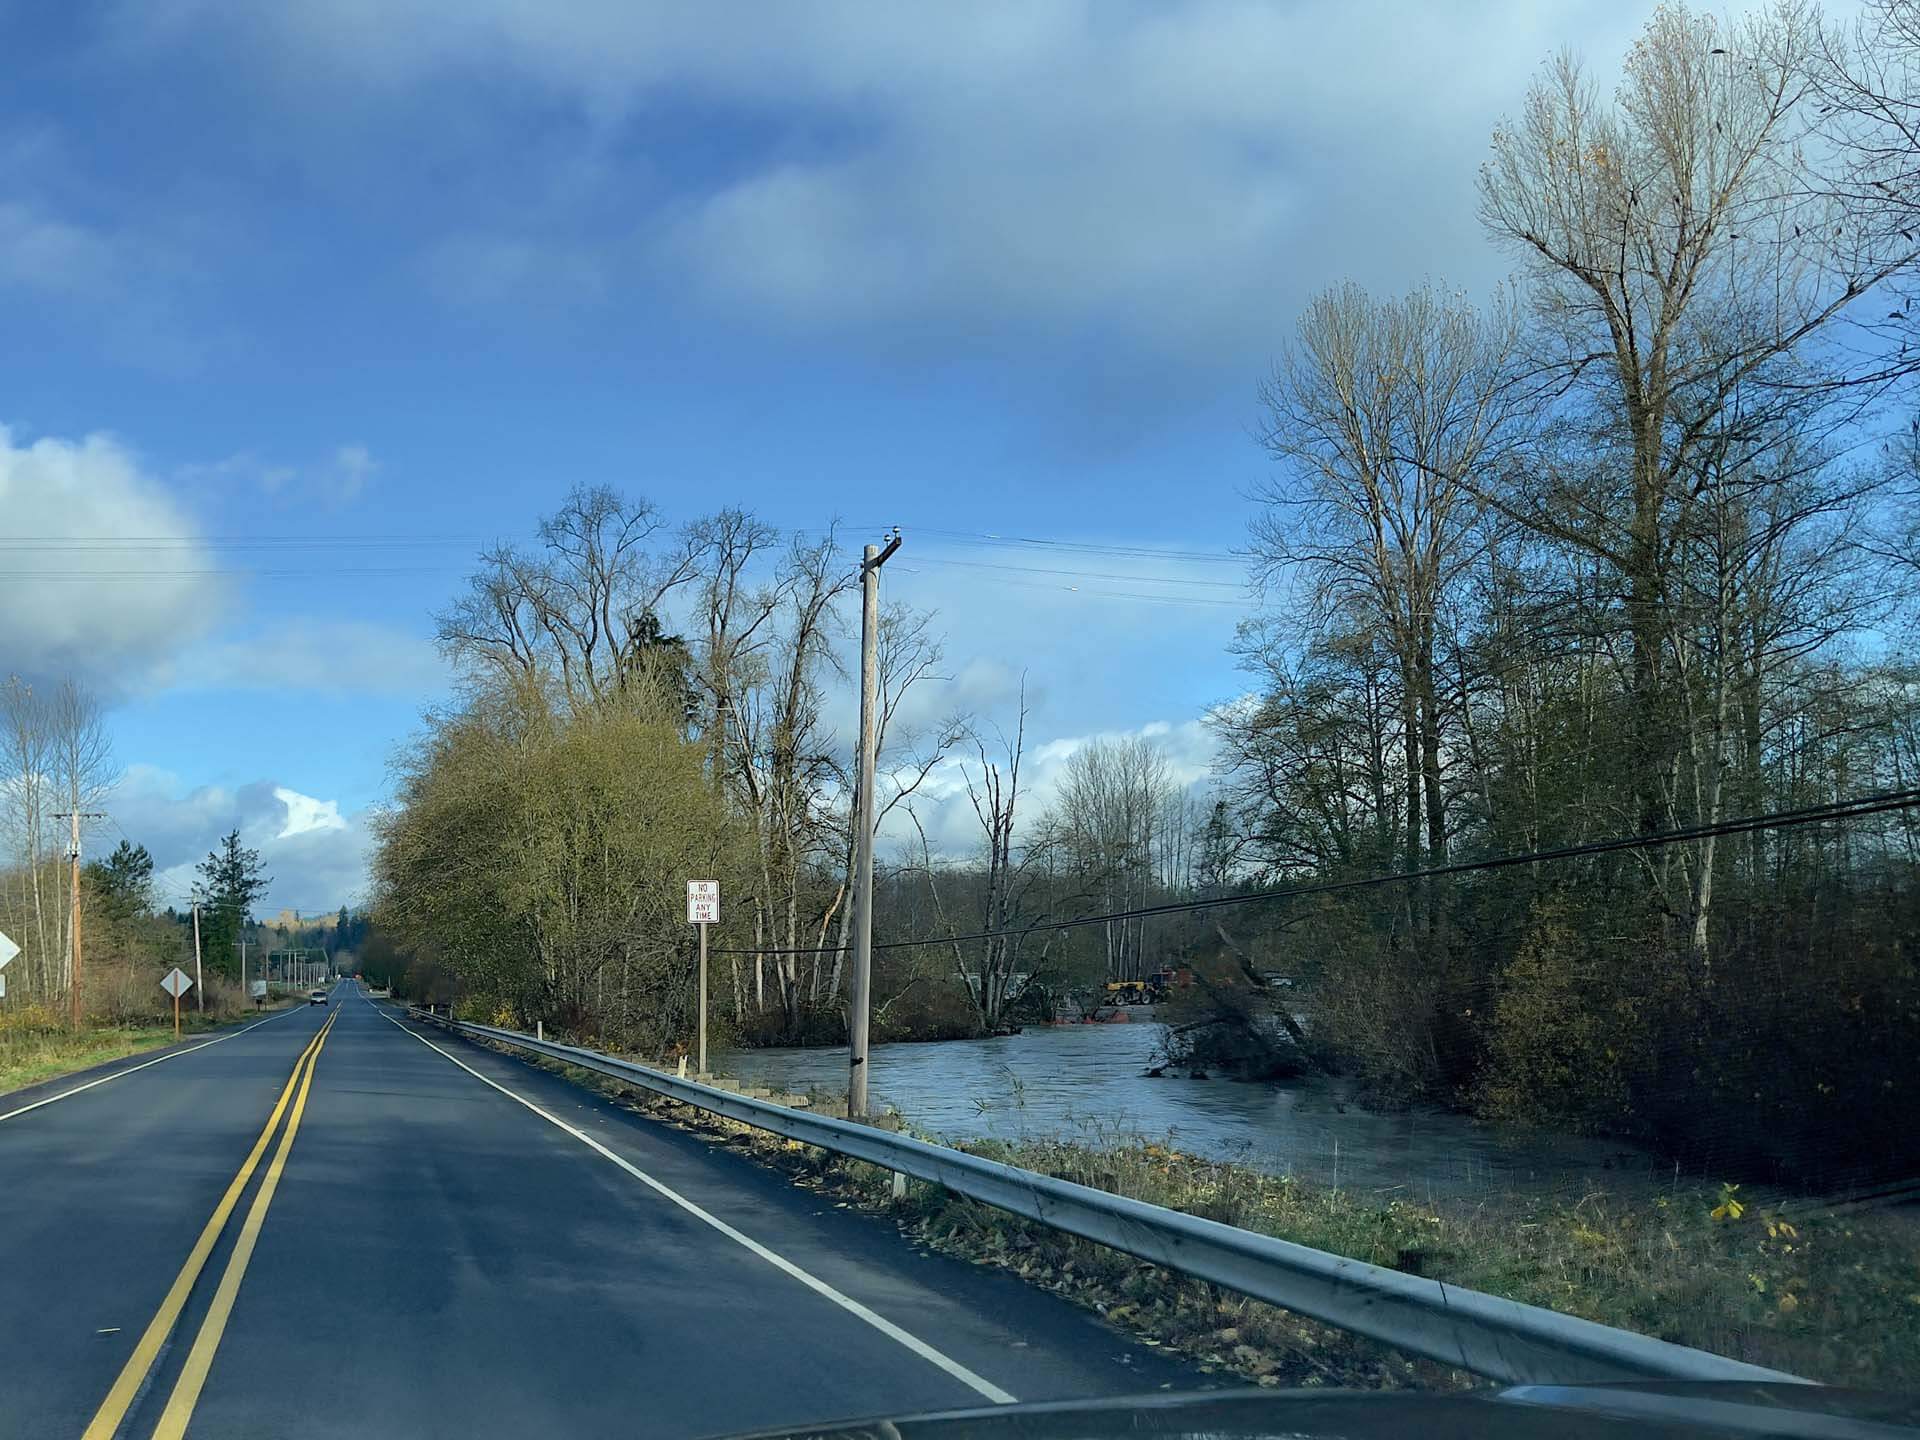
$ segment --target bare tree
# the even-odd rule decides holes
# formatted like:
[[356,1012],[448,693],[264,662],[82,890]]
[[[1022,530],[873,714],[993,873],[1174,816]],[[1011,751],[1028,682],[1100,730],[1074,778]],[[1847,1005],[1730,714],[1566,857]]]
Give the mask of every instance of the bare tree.
[[1620,511],[1559,488],[1516,507],[1528,524],[1603,557],[1622,577],[1631,654],[1633,767],[1640,827],[1655,830],[1671,819],[1673,794],[1667,781],[1678,745],[1663,630],[1678,536],[1695,497],[1685,482],[1700,450],[1729,425],[1736,397],[1765,385],[1802,390],[1826,377],[1806,374],[1802,347],[1899,266],[1870,244],[1814,174],[1802,142],[1813,118],[1808,103],[1820,32],[1808,11],[1790,4],[1730,27],[1676,5],[1658,10],[1629,57],[1616,104],[1607,105],[1572,57],[1559,58],[1529,93],[1520,121],[1499,127],[1480,183],[1483,221],[1528,260],[1541,336],[1550,343],[1536,376],[1561,392],[1578,392],[1619,429]]
[[[1764,809],[1763,761],[1768,745],[1768,702],[1786,693],[1790,674],[1842,635],[1878,626],[1891,615],[1896,593],[1876,549],[1859,538],[1884,475],[1872,470],[1838,471],[1828,450],[1808,439],[1790,411],[1764,444],[1755,444],[1745,427],[1702,448],[1690,486],[1697,494],[1694,522],[1682,538],[1672,595],[1663,610],[1681,710],[1687,809],[1696,822],[1710,824],[1724,818],[1729,793],[1749,812]],[[1710,838],[1674,857],[1687,886],[1690,944],[1705,963],[1717,844]],[[1766,836],[1754,834],[1743,851],[1756,881],[1765,867]]]
[[[967,723],[962,716],[949,715],[928,726],[903,723],[902,709],[925,683],[946,678],[938,673],[945,652],[941,638],[933,629],[934,613],[895,602],[882,607],[876,646],[878,709],[876,717],[876,792],[872,826],[876,840],[894,810],[908,805],[935,769],[967,735]],[[853,818],[858,812],[856,779],[847,787],[839,886],[829,915],[838,914],[838,927],[828,993],[838,995],[850,944],[852,877],[855,855]],[[819,940],[823,945],[828,925],[823,919]]]
[[750,678],[743,671],[767,644],[766,628],[779,608],[792,573],[776,584],[756,584],[752,573],[755,562],[779,542],[779,532],[738,507],[728,507],[690,527],[686,537],[701,576],[697,606],[700,635],[698,680],[707,698],[706,724],[711,779],[716,791],[725,787],[730,767],[728,749],[738,730],[732,715],[739,687]]
[[[1484,318],[1458,297],[1423,286],[1400,300],[1378,302],[1350,284],[1315,297],[1300,320],[1296,339],[1263,388],[1264,444],[1285,469],[1260,492],[1267,505],[1253,525],[1256,562],[1268,578],[1302,578],[1310,622],[1320,632],[1355,626],[1378,636],[1397,665],[1404,864],[1410,870],[1445,859],[1448,845],[1447,792],[1441,765],[1451,716],[1437,672],[1437,649],[1446,613],[1476,557],[1481,510],[1474,483],[1507,442],[1524,407],[1508,372],[1516,334],[1512,315],[1503,308]],[[1442,909],[1427,904],[1428,939],[1439,942]]]
[[[739,651],[729,704],[733,731],[730,763],[741,805],[756,818],[761,878],[756,903],[752,1003],[755,1013],[776,1009],[785,1032],[799,1034],[805,1014],[838,1000],[849,939],[853,843],[851,769],[823,722],[822,677],[845,674],[832,642],[844,630],[836,602],[853,591],[858,572],[842,564],[832,530],[816,541],[795,537],[768,592],[777,599],[772,626]],[[876,831],[895,807],[919,788],[957,734],[951,724],[926,731],[900,723],[900,710],[917,685],[936,677],[941,648],[929,615],[893,604],[882,612],[878,648],[879,691]],[[776,950],[771,1000],[763,948]]]
[[980,827],[984,850],[978,926],[988,937],[972,943],[978,960],[970,970],[965,947],[955,944],[957,974],[970,996],[982,1027],[990,1032],[1000,1025],[1020,975],[1026,942],[1045,915],[1028,911],[1028,900],[1049,849],[1044,843],[1022,843],[1018,831],[1025,729],[1029,712],[1023,679],[1013,736],[995,730],[999,755],[990,754],[984,738],[975,732],[972,738],[978,767],[965,770],[964,783],[970,805]]
[[1401,834],[1395,770],[1390,761],[1395,719],[1395,663],[1368,629],[1348,625],[1316,638],[1302,652],[1294,647],[1290,627],[1263,620],[1244,626],[1236,646],[1244,667],[1257,676],[1263,695],[1215,710],[1208,722],[1221,747],[1215,767],[1221,776],[1234,828],[1233,851],[1268,876],[1284,877],[1391,865]]
[[0,696],[0,773],[6,776],[0,798],[12,821],[21,860],[21,888],[28,954],[23,977],[45,996],[70,987],[73,950],[72,909],[59,900],[50,863],[62,850],[70,827],[53,823],[59,814],[77,817],[83,834],[95,827],[87,816],[114,780],[111,745],[97,698],[70,677],[38,690],[17,677],[10,677]]
[[695,577],[697,550],[692,543],[671,544],[657,553],[650,546],[665,526],[656,509],[646,500],[624,498],[604,486],[574,489],[558,512],[540,523],[540,549],[529,553],[503,543],[485,553],[464,594],[437,617],[437,640],[444,655],[476,677],[496,676],[511,683],[554,678],[572,710],[604,703],[642,672],[642,653],[659,637],[659,615],[670,593]]
[[[1073,868],[1101,911],[1124,911],[1146,903],[1161,880],[1156,870],[1166,838],[1164,828],[1180,797],[1165,756],[1149,737],[1132,736],[1119,739],[1097,739],[1075,750],[1066,762],[1051,820],[1063,862]],[[1102,928],[1106,975],[1111,978],[1138,978],[1146,974],[1145,921],[1108,921]]]
[[1850,219],[1862,248],[1894,264],[1888,304],[1864,305],[1849,317],[1859,369],[1854,380],[1874,384],[1910,377],[1920,370],[1920,310],[1913,306],[1920,221],[1920,10],[1909,0],[1868,0],[1850,24],[1822,30],[1810,73],[1820,101],[1818,129],[1828,158],[1827,191]]
[[0,736],[7,775],[7,794],[23,868],[23,898],[31,913],[33,952],[28,962],[43,993],[52,988],[54,977],[50,968],[58,952],[48,931],[42,869],[47,852],[47,813],[52,809],[53,759],[47,703],[19,676],[10,676],[0,695],[0,720],[6,725]]
[[[827,736],[821,733],[820,669],[837,665],[832,646],[835,600],[849,588],[851,578],[839,564],[832,531],[815,542],[794,537],[775,583],[768,590],[778,609],[770,645],[771,662],[713,686],[717,714],[724,714],[734,728],[732,773],[737,777],[741,801],[756,818],[761,877],[755,925],[759,943],[790,951],[802,946],[802,915],[813,864],[818,858],[824,834],[821,797],[842,777]],[[806,987],[800,984],[797,954],[779,956],[777,991],[790,1028],[797,1024],[800,1009],[818,996],[819,956],[813,955]],[[766,1003],[763,957],[755,954],[754,1003],[761,1010]],[[738,671],[745,646],[758,644],[751,626],[733,648],[732,666]],[[709,664],[716,656],[710,641]]]

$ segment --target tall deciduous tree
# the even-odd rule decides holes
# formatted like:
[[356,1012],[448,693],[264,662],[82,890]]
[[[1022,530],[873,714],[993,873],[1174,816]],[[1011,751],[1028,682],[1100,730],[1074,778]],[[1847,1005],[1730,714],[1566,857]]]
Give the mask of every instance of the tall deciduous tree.
[[[1514,318],[1503,309],[1485,318],[1460,298],[1427,286],[1397,300],[1377,301],[1350,284],[1315,297],[1300,319],[1296,338],[1263,388],[1264,442],[1282,470],[1261,492],[1268,504],[1254,522],[1255,555],[1269,578],[1298,584],[1313,630],[1322,635],[1349,630],[1376,635],[1396,667],[1404,864],[1409,870],[1445,859],[1448,850],[1447,785],[1441,767],[1454,705],[1438,674],[1440,640],[1461,583],[1476,559],[1481,509],[1474,490],[1510,439],[1519,405],[1509,366],[1515,343]],[[1442,910],[1429,903],[1423,927],[1430,942],[1439,939]]]
[[[1547,465],[1545,492],[1523,490],[1513,510],[1559,542],[1579,545],[1620,576],[1631,648],[1631,735],[1638,825],[1648,832],[1673,823],[1676,797],[1668,777],[1683,741],[1664,612],[1699,493],[1689,482],[1703,451],[1740,432],[1735,409],[1806,392],[1807,344],[1893,268],[1823,191],[1803,145],[1813,117],[1808,95],[1819,32],[1809,11],[1788,5],[1733,25],[1671,4],[1659,9],[1630,54],[1616,99],[1609,104],[1573,58],[1562,56],[1530,91],[1519,121],[1498,128],[1480,186],[1485,226],[1526,261],[1541,345],[1538,376],[1589,406],[1589,439],[1618,471],[1617,484],[1557,474]],[[1608,445],[1597,432],[1615,425],[1619,441]]]
[[573,490],[559,510],[541,522],[537,549],[501,545],[487,552],[463,595],[437,617],[437,639],[443,653],[471,679],[517,684],[533,679],[555,685],[571,708],[598,705],[651,672],[649,661],[662,641],[658,619],[666,597],[696,573],[691,546],[686,540],[659,541],[665,525],[650,502],[621,496],[606,487],[584,487]]
[[0,736],[7,778],[8,813],[21,863],[15,877],[20,883],[23,918],[30,917],[30,933],[23,924],[21,944],[29,951],[22,965],[44,994],[56,989],[58,921],[49,914],[52,905],[43,868],[52,843],[48,831],[50,813],[54,808],[50,727],[45,705],[34,688],[18,676],[10,676],[0,694]]
[[[1091,893],[1092,904],[1101,911],[1122,911],[1145,904],[1162,886],[1164,853],[1179,844],[1182,819],[1172,805],[1178,794],[1166,757],[1151,738],[1136,736],[1113,740],[1099,738],[1075,750],[1064,767],[1050,819],[1060,862],[1074,870]],[[1112,978],[1141,978],[1158,963],[1146,950],[1147,921],[1108,921],[1101,929],[1105,975]]]
[[22,864],[18,879],[22,895],[23,947],[28,953],[19,975],[45,996],[63,992],[70,984],[73,949],[72,910],[50,865],[68,849],[76,815],[82,840],[97,826],[92,813],[113,779],[112,750],[97,697],[70,676],[38,686],[12,676],[0,692],[0,803],[11,820]]

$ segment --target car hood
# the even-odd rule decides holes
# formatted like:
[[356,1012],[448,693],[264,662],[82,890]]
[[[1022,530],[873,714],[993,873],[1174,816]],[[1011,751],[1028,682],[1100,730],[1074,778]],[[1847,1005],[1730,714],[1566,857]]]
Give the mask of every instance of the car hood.
[[1236,1437],[1351,1437],[1356,1440],[1415,1437],[1419,1440],[1502,1440],[1506,1437],[1561,1440],[1622,1440],[1626,1436],[1679,1437],[1800,1436],[1868,1440],[1920,1437],[1920,1398],[1795,1384],[1659,1383],[1524,1387],[1463,1393],[1300,1391],[1223,1391],[1110,1400],[1022,1404],[763,1431],[735,1440],[876,1440],[954,1440],[965,1435],[997,1440],[1107,1440],[1111,1437]]

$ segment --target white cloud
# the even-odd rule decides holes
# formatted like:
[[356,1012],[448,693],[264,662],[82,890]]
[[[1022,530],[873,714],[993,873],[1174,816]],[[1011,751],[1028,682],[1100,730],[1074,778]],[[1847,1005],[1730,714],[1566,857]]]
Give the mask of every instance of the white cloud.
[[196,881],[198,863],[236,828],[244,845],[257,850],[272,881],[257,911],[269,915],[285,907],[320,914],[366,895],[368,861],[372,847],[367,811],[342,815],[337,801],[310,796],[288,785],[265,779],[234,787],[214,785],[190,787],[169,771],[137,763],[123,774],[105,802],[122,834],[147,847],[155,859],[156,889],[163,903],[183,903]]
[[5,305],[9,337],[16,348],[85,346],[106,359],[178,378],[192,373],[229,338],[217,327],[187,326],[181,308],[212,275],[206,261],[213,239],[198,208],[152,211],[132,220],[126,213],[130,191],[121,180],[97,183],[89,177],[85,155],[51,122],[10,122],[0,117],[0,242],[0,303]]
[[[1514,108],[1540,61],[1569,43],[1612,65],[1652,2],[1496,0],[1383,8],[1320,0],[1286,5],[1227,0],[1136,6],[1070,0],[936,7],[821,0],[740,11],[636,0],[474,0],[452,12],[436,0],[327,0],[297,7],[144,0],[124,14],[129,46],[211,32],[281,62],[285,90],[313,112],[418,105],[428,85],[451,134],[491,135],[504,75],[552,106],[541,118],[573,114],[579,152],[612,165],[606,182],[492,214],[483,234],[464,221],[436,249],[451,292],[471,298],[517,288],[542,305],[570,291],[585,298],[664,267],[728,313],[803,330],[853,326],[976,337],[996,331],[1129,340],[1151,350],[1239,365],[1267,345],[1302,291],[1345,277],[1395,287],[1434,272],[1474,285],[1504,269],[1474,220],[1473,180],[1495,119]],[[697,174],[647,148],[677,104],[727,139]]]
[[339,812],[337,802],[320,800],[281,786],[274,789],[274,796],[286,807],[286,822],[275,839],[284,840],[313,831],[342,830],[348,827]]
[[[1092,743],[1138,737],[1150,740],[1167,762],[1170,779],[1183,790],[1206,785],[1218,747],[1203,720],[1191,719],[1177,722],[1153,721],[1135,729],[1039,738],[1030,727],[1021,766],[1018,835],[1031,835],[1033,824],[1053,806],[1072,756]],[[970,779],[978,785],[982,768],[976,753],[957,751],[932,771],[911,802],[935,854],[955,858],[968,858],[980,851],[985,841],[966,789]],[[881,830],[879,847],[898,857],[917,853],[920,839],[909,816],[896,809]],[[987,738],[987,759],[1005,769],[1006,756],[996,737]]]
[[188,648],[155,673],[154,682],[175,690],[227,689],[372,694],[417,698],[441,694],[449,685],[450,675],[430,640],[399,628],[371,622],[326,620],[297,615],[260,622],[236,634],[209,639]]
[[453,235],[433,246],[419,267],[434,291],[450,304],[488,309],[517,295],[540,294],[547,302],[594,303],[604,299],[609,285],[609,259],[589,246],[563,240],[478,233]]
[[219,584],[194,525],[161,484],[143,471],[136,457],[110,436],[96,434],[77,441],[48,438],[18,445],[8,427],[0,426],[0,590],[0,672],[18,672],[31,678],[69,673],[111,695],[146,677],[172,650],[204,633],[219,608]]
[[380,467],[365,446],[355,444],[340,446],[335,452],[330,466],[335,494],[342,504],[358,498]]
[[299,464],[269,459],[252,450],[239,451],[220,460],[183,465],[176,470],[175,478],[184,484],[206,490],[223,499],[237,485],[286,502],[314,502],[337,508],[358,500],[382,467],[364,444],[344,444],[322,459]]
[[[164,688],[233,688],[375,693],[414,697],[444,691],[448,674],[428,639],[385,624],[294,617],[262,622],[215,635],[215,623],[236,613],[222,562],[169,486],[144,470],[136,454],[108,434],[18,442],[9,427],[0,427],[0,676],[16,672],[34,682],[70,674],[111,700]],[[380,467],[364,446],[343,445],[326,461],[306,472],[270,467],[247,455],[175,474],[175,482],[311,486],[345,498],[361,490]]]
[[[1026,552],[959,552],[917,545],[898,554],[887,566],[886,597],[934,612],[946,639],[947,672],[957,677],[950,689],[961,709],[1009,718],[1022,683],[1038,721],[1056,733],[1081,733],[1111,715],[1133,722],[1186,707],[1197,709],[1217,698],[1213,681],[1175,680],[1204,656],[1208,677],[1219,675],[1237,623],[1253,608],[1238,565],[1196,561],[1037,557]],[[1204,682],[1202,692],[1174,696],[1168,685]]]
[[0,286],[13,286],[59,295],[96,294],[108,284],[116,266],[110,243],[98,232],[55,215],[34,204],[16,200],[0,203]]
[[[1051,801],[1061,768],[1073,751],[1096,737],[1142,734],[1157,740],[1182,785],[1198,784],[1208,773],[1214,746],[1200,721],[1171,722],[1160,716],[1205,714],[1240,687],[1227,651],[1237,624],[1253,607],[1237,563],[1140,554],[1141,545],[1085,533],[1076,542],[1126,549],[1126,556],[1104,559],[1097,551],[1049,553],[910,541],[885,569],[884,599],[933,612],[932,631],[941,637],[944,657],[938,671],[915,686],[895,716],[883,762],[905,767],[923,741],[953,716],[969,720],[998,754],[997,731],[1013,736],[1023,691],[1027,712],[1023,815],[1034,816]],[[963,782],[979,763],[957,753],[930,773],[914,801],[933,845],[949,853],[969,853],[980,841]],[[821,724],[837,753],[849,754],[857,728],[858,686],[851,680],[825,688]],[[858,676],[858,596],[848,594],[836,639],[843,674]],[[882,836],[893,847],[918,843],[907,816],[897,813]],[[1161,549],[1178,549],[1179,537],[1162,536]]]

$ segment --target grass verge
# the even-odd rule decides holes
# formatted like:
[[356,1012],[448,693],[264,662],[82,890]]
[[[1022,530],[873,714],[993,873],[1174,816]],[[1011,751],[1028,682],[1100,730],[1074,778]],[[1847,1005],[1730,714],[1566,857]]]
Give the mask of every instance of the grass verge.
[[[1425,1204],[1308,1184],[1134,1139],[1096,1145],[1040,1140],[964,1145],[971,1153],[1361,1260],[1545,1307],[1822,1381],[1893,1392],[1920,1389],[1920,1215],[1900,1209],[1847,1214],[1744,1203],[1737,1187],[1687,1188],[1631,1199],[1594,1192],[1575,1201],[1502,1195],[1471,1204]],[[892,1199],[890,1173],[651,1095],[578,1067],[539,1062],[634,1109],[729,1146],[848,1206],[889,1213],[909,1236],[933,1249],[1009,1270],[1096,1311],[1141,1340],[1262,1385],[1456,1388],[1473,1377],[1382,1348],[1359,1337],[915,1182],[904,1200]]]
[[[26,1006],[0,1016],[0,1095],[174,1042],[172,1022],[149,1024],[93,1024],[75,1033],[42,1007]],[[206,1033],[233,1022],[236,1017],[204,1017],[183,1015],[182,1037]],[[282,1003],[267,1007],[268,1011],[286,1008]]]
[[84,1030],[78,1033],[64,1032],[11,1034],[0,1030],[0,1095],[18,1089],[167,1044],[174,1038],[170,1023],[166,1026],[116,1027]]

